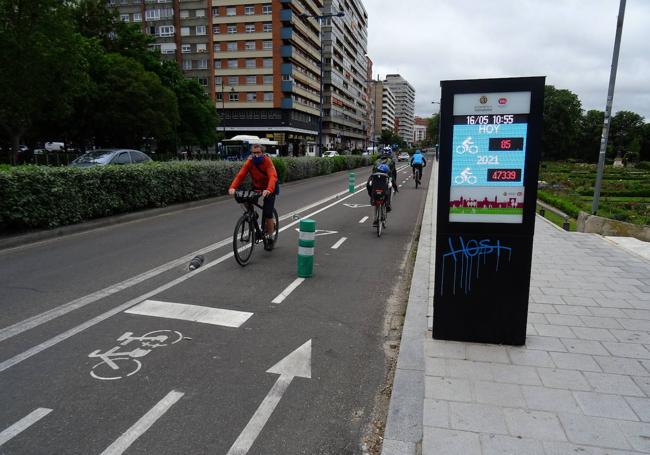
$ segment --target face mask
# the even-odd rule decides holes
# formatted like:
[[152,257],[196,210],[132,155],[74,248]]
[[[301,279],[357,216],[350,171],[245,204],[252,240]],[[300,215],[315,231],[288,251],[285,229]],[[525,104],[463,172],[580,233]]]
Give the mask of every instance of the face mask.
[[252,159],[255,165],[259,165],[263,163],[264,161],[264,156],[265,155],[261,154],[258,156],[254,155],[253,154]]

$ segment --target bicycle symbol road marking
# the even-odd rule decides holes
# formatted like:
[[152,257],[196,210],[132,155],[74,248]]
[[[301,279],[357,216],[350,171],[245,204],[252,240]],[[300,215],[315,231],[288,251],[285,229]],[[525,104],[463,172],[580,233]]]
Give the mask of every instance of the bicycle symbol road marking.
[[[141,335],[141,337],[133,336],[133,332],[126,332],[117,339],[120,344],[104,352],[97,350],[90,353],[87,357],[103,359],[102,361],[94,365],[91,370],[90,374],[93,378],[101,380],[116,380],[131,376],[137,373],[142,368],[142,362],[138,359],[143,357],[150,353],[153,349],[178,343],[184,336],[178,331],[166,330],[158,330]],[[121,347],[129,344],[133,342],[139,342],[140,346],[136,347],[130,351],[120,351]]]

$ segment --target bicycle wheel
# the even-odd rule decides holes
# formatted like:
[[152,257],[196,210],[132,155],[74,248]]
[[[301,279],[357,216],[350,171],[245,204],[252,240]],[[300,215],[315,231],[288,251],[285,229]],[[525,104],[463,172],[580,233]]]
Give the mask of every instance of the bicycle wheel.
[[380,204],[376,206],[375,211],[375,216],[377,221],[377,225],[376,228],[377,236],[380,237],[381,235],[383,226],[382,211],[383,204]]
[[381,209],[382,219],[382,228],[384,229],[386,228],[387,220],[387,210],[385,205],[382,205]]
[[111,359],[112,362],[118,366],[117,370],[113,369],[104,361],[97,364],[92,367],[90,374],[93,378],[101,380],[117,380],[131,376],[136,373],[141,369],[142,364],[139,360],[128,357],[120,357]]
[[417,189],[419,185],[420,181],[419,174],[419,170],[416,169],[415,176],[415,188]]
[[252,256],[255,243],[255,230],[251,221],[245,216],[241,216],[236,225],[233,236],[233,250],[236,261],[239,265],[244,266],[249,262]]
[[274,243],[277,242],[278,237],[279,233],[279,217],[277,212],[274,207],[273,213],[275,224],[275,229],[273,235],[273,239]]

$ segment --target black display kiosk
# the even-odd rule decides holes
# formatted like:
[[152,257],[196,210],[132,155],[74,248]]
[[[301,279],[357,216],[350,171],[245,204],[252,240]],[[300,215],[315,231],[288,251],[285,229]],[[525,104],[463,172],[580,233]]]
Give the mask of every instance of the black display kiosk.
[[525,344],[539,162],[542,128],[544,77],[512,78],[451,81],[441,81],[441,112],[436,251],[433,338],[438,339],[516,345]]

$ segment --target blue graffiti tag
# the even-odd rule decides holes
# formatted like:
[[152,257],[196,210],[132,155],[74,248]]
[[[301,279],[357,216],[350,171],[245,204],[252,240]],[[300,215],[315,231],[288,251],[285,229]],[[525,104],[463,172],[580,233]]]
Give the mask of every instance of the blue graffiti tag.
[[[452,237],[448,237],[448,243],[450,248],[449,252],[443,255],[442,264],[441,295],[444,295],[445,267],[446,258],[450,257],[454,260],[454,281],[453,294],[456,295],[456,286],[458,282],[458,267],[460,264],[460,288],[464,290],[466,295],[471,292],[472,282],[474,277],[478,280],[482,258],[484,266],[487,262],[488,255],[496,255],[496,266],[495,270],[499,272],[499,267],[502,251],[508,253],[508,263],[511,260],[512,248],[501,245],[500,240],[496,240],[496,244],[490,244],[490,240],[486,239],[478,241],[473,239],[466,242],[462,237],[458,237],[459,247],[455,248]],[[474,268],[476,271],[474,275]]]

